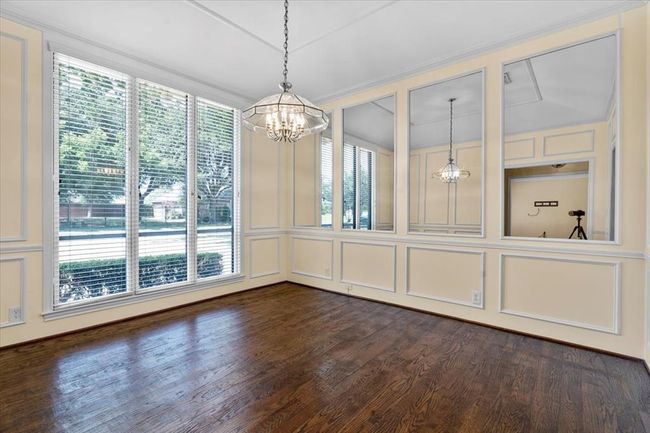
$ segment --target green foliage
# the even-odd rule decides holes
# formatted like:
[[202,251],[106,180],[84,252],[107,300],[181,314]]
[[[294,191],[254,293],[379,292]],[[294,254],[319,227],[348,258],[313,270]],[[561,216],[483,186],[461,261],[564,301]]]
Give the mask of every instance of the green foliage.
[[231,222],[231,211],[226,207],[232,199],[233,163],[233,136],[234,118],[233,111],[200,102],[197,105],[198,134],[197,139],[197,173],[196,177],[199,209],[199,221],[210,224]]
[[[59,267],[59,299],[60,303],[126,292],[126,258],[119,259],[106,259],[61,263]],[[182,254],[169,254],[154,256],[147,256],[139,258],[139,288],[145,288],[185,281],[187,277],[186,255]],[[222,255],[218,253],[198,253],[197,258],[197,273],[199,278],[221,275],[223,270]]]

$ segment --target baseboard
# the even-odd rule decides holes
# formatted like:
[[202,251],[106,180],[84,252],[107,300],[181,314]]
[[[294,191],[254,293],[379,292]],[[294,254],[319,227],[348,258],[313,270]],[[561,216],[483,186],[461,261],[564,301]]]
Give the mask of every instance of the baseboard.
[[169,307],[123,318],[76,329],[19,342],[0,347],[0,351],[27,345],[37,343],[56,338],[74,334],[99,328],[110,326],[166,312],[222,298],[260,289],[279,284],[290,283],[288,281],[266,284],[216,296],[187,303],[180,304]]
[[418,312],[432,315],[488,328],[517,335],[524,336],[571,347],[603,354],[629,360],[643,363],[650,375],[650,366],[646,360],[629,355],[608,351],[600,348],[583,345],[553,338],[529,333],[482,322],[474,321],[458,317],[416,308],[395,303],[388,302],[344,292],[322,288],[302,283],[287,281],[291,283],[309,288],[336,294],[392,306]]

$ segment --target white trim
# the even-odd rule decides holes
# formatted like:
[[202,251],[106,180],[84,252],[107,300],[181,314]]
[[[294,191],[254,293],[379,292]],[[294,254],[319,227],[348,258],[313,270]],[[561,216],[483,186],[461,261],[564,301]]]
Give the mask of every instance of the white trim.
[[506,158],[505,155],[505,148],[504,151],[504,159],[505,161],[509,161],[527,159],[531,159],[535,158],[536,143],[536,139],[533,135],[533,137],[525,138],[514,140],[508,141],[504,141],[504,148],[506,144],[511,144],[529,141],[533,140],[532,141],[532,155],[528,156],[517,157],[511,158]]
[[[463,234],[455,233],[429,233],[428,236],[455,237],[485,238],[485,201],[486,187],[485,183],[486,163],[486,142],[485,138],[486,128],[486,75],[487,67],[483,66],[479,68],[457,74],[450,75],[438,80],[417,86],[407,88],[407,121],[409,126],[407,129],[407,140],[408,158],[406,162],[407,166],[406,172],[408,177],[406,186],[407,202],[407,234],[418,233],[411,230],[410,215],[410,159],[411,155],[410,136],[411,132],[410,121],[410,105],[411,93],[420,89],[467,77],[476,74],[481,74],[481,99],[481,138],[480,142],[481,152],[481,185],[480,189],[481,201],[480,234],[467,233]],[[443,150],[438,151],[424,152],[424,163],[425,167],[424,174],[425,178],[424,183],[424,196],[426,201],[427,194],[426,189],[427,187],[426,176],[428,176],[428,154],[443,152]],[[450,225],[450,219],[449,215],[450,209],[450,193],[448,192],[448,198],[447,221],[445,225]],[[426,224],[426,206],[424,206],[422,224]],[[418,217],[419,213],[420,200],[418,196]],[[454,208],[454,220],[457,215]],[[421,180],[419,175],[418,182]],[[419,148],[413,148],[414,151]],[[448,183],[448,191],[450,187]]]
[[[325,239],[317,237],[299,236],[290,236],[291,243],[290,248],[290,273],[292,274],[301,275],[309,277],[333,281],[334,270],[333,268],[334,260],[334,243],[332,239]],[[294,242],[296,239],[313,241],[320,242],[326,242],[330,243],[330,276],[308,273],[309,272],[297,271],[295,269],[294,257],[295,251]]]
[[[398,90],[393,90],[363,100],[352,104],[344,105],[338,107],[341,111],[341,149],[340,158],[341,170],[340,174],[341,186],[341,193],[340,197],[341,205],[340,225],[339,230],[347,232],[370,233],[376,232],[396,234],[397,211],[396,207],[397,195],[397,163],[396,159],[397,133],[398,126],[397,119],[396,110],[398,98]],[[369,230],[365,230],[350,228],[344,228],[342,216],[343,208],[343,204],[344,180],[345,174],[343,169],[344,165],[345,130],[345,109],[354,107],[374,102],[388,97],[393,97],[393,106],[394,110],[393,115],[393,203],[392,207],[393,219],[393,230],[378,230],[373,228]],[[362,148],[376,154],[378,148],[369,149],[366,147],[353,144],[348,144],[357,149]],[[376,186],[376,177],[374,172],[373,174],[373,202],[371,206],[376,205],[374,197]],[[374,227],[376,223],[376,209],[373,209],[371,224]],[[358,219],[355,215],[356,223],[358,223]],[[376,156],[375,163],[371,165],[376,166]],[[335,163],[333,156],[333,166]]]
[[[15,261],[19,262],[20,270],[20,283],[19,287],[20,295],[20,319],[16,321],[9,321],[0,323],[0,329],[14,326],[18,325],[25,324],[26,295],[26,275],[25,256],[18,257],[0,258],[0,262],[10,262]],[[7,308],[6,304],[3,308]]]
[[[501,92],[499,112],[501,116],[500,123],[499,188],[499,204],[500,222],[499,235],[500,241],[508,241],[519,240],[546,243],[588,243],[594,245],[621,245],[620,238],[620,198],[621,192],[620,183],[621,140],[620,136],[621,130],[620,126],[621,118],[621,94],[620,90],[621,70],[621,33],[620,26],[618,30],[595,35],[569,43],[513,59],[501,61],[501,75],[503,75],[505,66],[522,60],[546,54],[609,37],[615,36],[617,43],[616,79],[617,87],[616,109],[618,113],[617,120],[618,124],[617,128],[618,146],[616,154],[616,168],[615,203],[609,206],[615,206],[615,231],[613,240],[584,240],[572,239],[517,237],[505,236],[505,214],[504,173],[506,166],[504,157],[505,145],[505,85],[502,79],[498,90]],[[548,161],[540,161],[540,165],[552,163]],[[590,171],[596,167],[590,166]],[[635,257],[638,252],[634,252]],[[581,158],[585,160],[590,158]],[[509,165],[508,168],[514,167]]]
[[[387,243],[365,242],[343,240],[339,242],[339,261],[340,259],[339,268],[340,272],[339,283],[375,289],[381,290],[387,292],[396,293],[397,279],[397,256],[396,252],[397,246],[395,243]],[[393,275],[392,288],[378,286],[374,286],[370,284],[343,279],[344,269],[344,261],[343,252],[345,244],[353,244],[369,246],[384,247],[391,247],[393,256],[392,263],[392,271]]]
[[[416,233],[411,233],[405,236],[400,236],[388,234],[384,235],[380,233],[368,233],[352,231],[327,233],[323,232],[292,229],[287,232],[292,236],[317,236],[322,238],[385,242],[392,243],[406,243],[426,245],[451,246],[516,251],[550,253],[599,257],[607,257],[640,260],[645,260],[645,251],[609,249],[597,249],[593,248],[597,242],[572,242],[555,245],[551,242],[548,246],[539,244],[533,245],[524,244],[525,239],[519,238],[490,242],[480,239],[475,236],[468,236],[464,237],[458,236],[442,239]],[[582,248],[570,248],[568,247],[584,245]]]
[[[499,287],[498,312],[504,314],[544,321],[552,323],[618,335],[620,334],[620,309],[621,287],[621,262],[580,259],[575,258],[567,259],[558,257],[523,254],[501,253],[499,255],[499,277],[498,275]],[[532,260],[558,261],[564,263],[575,263],[605,265],[614,266],[614,271],[612,327],[604,327],[587,323],[562,319],[549,316],[523,312],[504,308],[504,297],[505,283],[504,273],[505,257],[513,257],[526,258]]]
[[278,265],[282,264],[281,263],[281,244],[279,236],[267,236],[265,237],[251,238],[249,242],[249,246],[250,250],[249,255],[250,267],[251,273],[248,278],[252,279],[272,275],[280,274],[281,272],[280,265],[277,270],[270,271],[259,273],[253,273],[253,253],[254,249],[252,245],[254,242],[266,240],[276,240],[276,256],[278,260]]
[[37,252],[41,252],[44,250],[43,245],[37,244],[31,245],[25,245],[5,247],[0,248],[0,254],[12,254],[16,253]]
[[[588,153],[595,151],[595,129],[589,129],[587,130],[582,130],[573,132],[553,134],[554,135],[544,135],[543,139],[542,148],[542,157],[551,157],[561,155],[573,154]],[[573,135],[583,134],[586,133],[590,133],[591,142],[590,144],[590,148],[585,150],[572,150],[564,152],[548,153],[546,148],[548,139],[551,138],[572,136]]]
[[[405,254],[405,295],[429,299],[443,302],[466,306],[479,309],[485,309],[485,255],[485,251],[469,250],[416,246],[407,244]],[[410,256],[409,251],[412,250],[435,251],[463,254],[480,255],[480,283],[478,288],[471,291],[478,290],[481,294],[481,302],[479,305],[461,300],[419,293],[410,289],[410,274],[409,270],[410,260]]]
[[[118,307],[176,295],[186,293],[214,288],[231,284],[245,280],[244,276],[239,274],[218,278],[214,278],[203,280],[194,284],[187,284],[166,288],[158,288],[146,289],[134,295],[129,293],[124,294],[107,299],[103,299],[69,305],[60,306],[55,310],[42,313],[43,319],[46,321],[74,316]],[[243,288],[232,292],[246,290],[250,288]]]
[[26,218],[27,212],[27,189],[26,185],[27,177],[26,173],[27,169],[28,149],[29,145],[28,140],[28,116],[29,112],[28,107],[29,100],[28,99],[28,54],[27,39],[19,36],[2,31],[0,31],[0,36],[18,41],[20,45],[21,55],[21,83],[20,97],[21,101],[20,120],[20,191],[19,218],[19,231],[17,236],[12,236],[0,238],[0,243],[11,242],[23,242],[27,240],[27,222]]

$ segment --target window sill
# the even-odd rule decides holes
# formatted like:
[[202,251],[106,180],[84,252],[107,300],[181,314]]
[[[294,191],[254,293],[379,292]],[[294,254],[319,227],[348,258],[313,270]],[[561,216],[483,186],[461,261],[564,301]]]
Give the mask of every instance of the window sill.
[[236,274],[190,284],[179,285],[167,288],[149,289],[136,293],[129,293],[109,299],[94,301],[90,301],[86,303],[67,306],[65,305],[57,307],[53,310],[42,313],[42,317],[47,321],[70,317],[74,316],[136,303],[192,292],[239,282],[244,280],[245,276],[241,274]]

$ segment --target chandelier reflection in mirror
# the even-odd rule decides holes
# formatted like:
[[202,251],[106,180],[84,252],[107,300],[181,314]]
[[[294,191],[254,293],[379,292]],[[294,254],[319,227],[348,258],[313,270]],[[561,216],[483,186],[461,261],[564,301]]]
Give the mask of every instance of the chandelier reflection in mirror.
[[283,80],[279,86],[282,92],[263,98],[254,105],[242,112],[242,121],[247,128],[256,132],[265,132],[268,137],[274,141],[295,142],[305,136],[322,131],[327,127],[329,119],[324,111],[313,104],[306,99],[297,95],[291,91],[292,85],[288,80],[288,0],[285,0],[284,5],[285,10],[284,19],[284,59]]
[[438,179],[445,183],[455,183],[460,179],[464,179],[470,177],[470,171],[462,169],[455,163],[453,156],[453,151],[452,147],[453,143],[453,104],[456,98],[449,99],[450,107],[450,116],[449,139],[449,155],[447,164],[436,172],[433,173],[433,177]]

